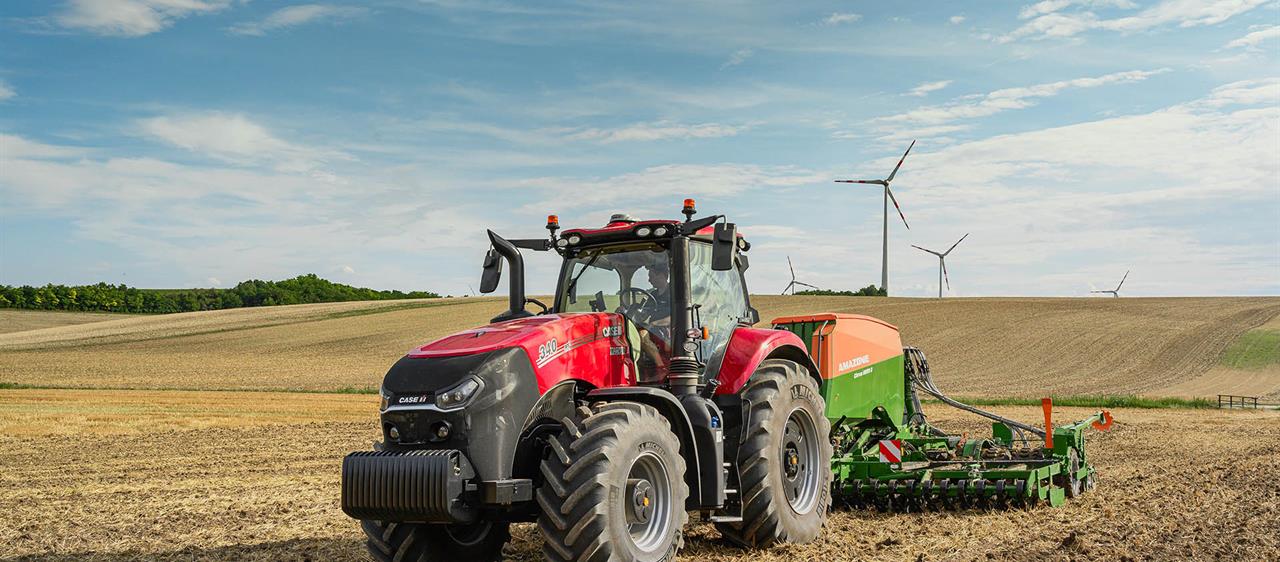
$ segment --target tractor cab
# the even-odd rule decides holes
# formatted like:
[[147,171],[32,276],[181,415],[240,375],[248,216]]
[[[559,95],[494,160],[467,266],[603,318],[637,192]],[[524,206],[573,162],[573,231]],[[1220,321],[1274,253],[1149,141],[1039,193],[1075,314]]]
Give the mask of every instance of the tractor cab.
[[[674,357],[689,357],[702,367],[699,385],[716,378],[735,327],[757,323],[759,314],[750,305],[743,274],[749,261],[744,253],[750,246],[720,214],[694,220],[695,200],[686,199],[683,210],[687,220],[636,220],[625,214],[614,214],[604,227],[570,229],[560,232],[557,216],[548,217],[549,239],[507,241],[490,231],[493,249],[486,257],[481,292],[496,291],[503,258],[511,264],[513,291],[509,310],[493,319],[497,322],[530,316],[524,305],[532,302],[544,307],[543,314],[590,313],[616,313],[624,319],[621,329],[641,383],[658,383],[666,381]],[[564,258],[551,307],[523,296],[522,260],[516,248],[557,252]]]
[[[673,355],[673,318],[687,314],[692,337],[684,344],[705,367],[706,377],[715,377],[734,328],[754,323],[755,315],[750,306],[743,276],[746,258],[737,254],[726,270],[713,267],[715,227],[707,226],[689,235],[681,235],[682,224],[675,221],[636,221],[625,215],[615,215],[604,228],[566,230],[555,243],[564,258],[551,311],[558,313],[589,312],[614,312],[624,317],[626,337],[642,383],[664,381]],[[682,246],[682,251],[673,251],[673,246]],[[680,286],[688,287],[687,291],[676,290]]]

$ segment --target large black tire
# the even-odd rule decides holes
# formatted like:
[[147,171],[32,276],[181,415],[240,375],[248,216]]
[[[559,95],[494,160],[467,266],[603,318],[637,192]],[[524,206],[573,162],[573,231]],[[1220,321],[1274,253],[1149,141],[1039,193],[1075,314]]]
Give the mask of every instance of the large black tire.
[[[552,562],[654,562],[672,560],[683,542],[683,529],[689,518],[684,506],[690,490],[684,480],[686,466],[679,449],[679,443],[668,422],[654,408],[636,403],[620,402],[607,404],[592,412],[580,408],[581,420],[562,419],[564,430],[549,441],[549,453],[540,466],[544,481],[535,494],[540,507],[539,527],[544,538],[544,555]],[[637,519],[632,503],[643,504],[647,519]]]
[[[742,396],[750,405],[749,418],[743,421],[747,425],[728,435],[725,439],[745,438],[739,447],[737,458],[743,506],[743,520],[738,523],[722,523],[716,525],[724,537],[741,547],[756,548],[782,543],[806,543],[817,539],[826,520],[831,500],[832,473],[830,463],[833,451],[829,438],[830,422],[825,416],[825,405],[816,383],[802,366],[790,360],[771,359],[762,362],[742,391]],[[801,434],[809,433],[799,448],[788,446],[795,443],[795,426],[810,424]],[[800,478],[806,483],[802,486],[797,483]]]
[[362,527],[367,536],[367,547],[374,560],[381,562],[449,562],[471,561],[486,562],[501,560],[503,545],[510,540],[509,524],[499,522],[483,522],[470,525],[450,525],[386,522],[361,520]]

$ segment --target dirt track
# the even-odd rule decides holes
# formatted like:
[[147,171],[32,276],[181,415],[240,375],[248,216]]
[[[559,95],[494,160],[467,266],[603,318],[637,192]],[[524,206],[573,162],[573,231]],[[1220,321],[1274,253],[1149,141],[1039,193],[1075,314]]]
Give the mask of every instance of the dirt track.
[[[363,560],[359,530],[338,509],[338,464],[347,451],[365,448],[376,437],[373,396],[214,392],[176,393],[163,408],[139,410],[131,420],[90,433],[81,413],[96,408],[92,403],[147,404],[155,401],[148,393],[0,390],[0,412],[25,404],[22,416],[0,418],[0,551],[4,560]],[[748,553],[725,546],[707,525],[694,526],[681,560],[934,560],[1009,559],[1019,560],[1146,559],[1280,559],[1280,452],[1280,413],[1171,410],[1119,410],[1113,432],[1093,435],[1089,449],[1104,478],[1095,493],[1061,508],[988,513],[892,514],[836,512],[823,539],[814,544]],[[536,531],[526,524],[516,528],[511,560],[539,560]],[[284,404],[315,419],[272,420],[270,415],[220,415],[219,400],[237,404],[246,412],[274,412]],[[986,433],[985,425],[972,418],[959,418],[939,406],[932,409],[935,421],[949,429]],[[1036,420],[1035,408],[1001,408],[1002,413]],[[187,429],[173,430],[173,413],[197,419]],[[1084,409],[1062,409],[1060,420],[1085,415]],[[53,435],[41,436],[31,428],[45,426]]]
[[[958,396],[1021,396],[1141,393],[1155,395],[1217,394],[1216,382],[1186,386],[1215,368],[1219,357],[1238,335],[1280,316],[1280,298],[1025,298],[923,299],[757,296],[753,301],[767,320],[780,315],[822,311],[864,313],[885,319],[901,327],[905,341],[928,352],[939,386]],[[319,389],[376,387],[388,366],[407,349],[454,331],[483,324],[503,306],[500,298],[403,302],[351,303],[232,310],[134,318],[0,335],[0,382],[53,386],[134,388]],[[1232,393],[1264,395],[1280,392],[1280,372],[1221,378]]]

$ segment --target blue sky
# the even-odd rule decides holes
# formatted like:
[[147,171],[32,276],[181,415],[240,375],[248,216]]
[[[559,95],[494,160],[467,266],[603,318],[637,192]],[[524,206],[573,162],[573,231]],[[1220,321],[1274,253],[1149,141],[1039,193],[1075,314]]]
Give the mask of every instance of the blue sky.
[[[832,183],[833,178],[884,177],[912,138],[919,141],[893,185],[911,227],[890,223],[891,289],[900,296],[937,294],[937,260],[909,245],[944,249],[966,232],[972,234],[948,259],[952,295],[1077,295],[1112,286],[1129,269],[1125,293],[1133,296],[1278,294],[1280,286],[1280,6],[1273,0],[1049,0],[1040,2],[830,3],[531,3],[439,1],[311,4],[228,0],[89,0],[62,2],[6,2],[0,6],[0,284],[121,282],[144,287],[225,287],[247,278],[283,278],[309,272],[356,285],[465,294],[477,283],[487,226],[511,237],[538,236],[549,212],[568,226],[601,224],[612,212],[675,218],[682,198],[697,197],[702,211],[728,213],[754,243],[749,283],[754,293],[778,293],[787,282],[786,256],[792,256],[801,281],[836,290],[879,283],[881,200],[877,188]],[[557,265],[551,255],[529,255],[531,289],[549,292]]]

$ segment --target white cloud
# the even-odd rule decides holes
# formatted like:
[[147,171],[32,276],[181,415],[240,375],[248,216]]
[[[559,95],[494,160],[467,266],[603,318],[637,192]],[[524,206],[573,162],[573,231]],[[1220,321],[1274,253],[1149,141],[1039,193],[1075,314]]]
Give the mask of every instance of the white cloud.
[[316,169],[327,161],[352,159],[348,155],[335,151],[317,149],[293,144],[276,137],[264,127],[241,114],[211,112],[201,113],[165,115],[141,120],[138,125],[145,134],[187,150],[237,164],[268,164],[285,171],[302,171]]
[[966,17],[962,15],[957,15],[949,18],[949,23],[953,25],[957,25],[963,23],[966,19]]
[[191,15],[215,13],[230,5],[230,0],[69,0],[61,11],[51,18],[53,23],[64,28],[81,30],[100,35],[131,37],[145,36],[162,30],[172,25],[174,21]]
[[1168,68],[1149,71],[1138,70],[1114,73],[1096,77],[1087,77],[1023,87],[1008,88],[993,91],[984,95],[964,96],[944,105],[923,107],[899,114],[878,118],[873,121],[883,123],[904,123],[941,124],[956,120],[985,117],[1009,110],[1020,109],[1035,105],[1038,99],[1054,96],[1068,89],[1092,88],[1110,84],[1137,82],[1168,71]]
[[932,92],[940,90],[945,88],[951,84],[952,80],[943,80],[939,81],[929,82],[922,83],[909,91],[907,95],[916,96],[924,96]]
[[[1092,276],[1109,275],[1105,263],[1121,270],[1129,263],[1149,271],[1145,294],[1239,293],[1258,290],[1276,282],[1265,273],[1280,266],[1273,236],[1261,232],[1227,241],[1213,239],[1216,229],[1204,213],[1236,214],[1236,206],[1273,205],[1280,188],[1280,161],[1273,157],[1280,131],[1280,79],[1238,82],[1221,86],[1200,100],[1151,112],[980,140],[913,155],[915,165],[908,170],[899,196],[917,228],[912,233],[928,239],[955,238],[953,231],[974,231],[965,261],[976,265],[969,286],[983,286],[988,294],[1012,291],[1019,268],[1043,268],[1048,293],[1071,294],[1072,287],[1083,289]],[[919,265],[919,278],[927,280],[929,260],[908,258]],[[871,171],[892,164],[892,158],[867,164]],[[974,201],[980,201],[982,220],[972,220]],[[1068,259],[1083,260],[1084,265],[1061,262]]]
[[725,63],[720,67],[722,70],[729,67],[740,65],[748,59],[755,53],[751,48],[744,48],[735,51]]
[[420,258],[408,269],[393,265],[352,273],[349,281],[366,286],[439,289],[443,283],[439,273],[466,256],[478,255],[483,223],[450,200],[455,198],[402,173],[351,162],[342,177],[360,188],[313,180],[308,173],[173,163],[151,158],[104,156],[116,147],[91,149],[47,144],[28,138],[0,134],[0,201],[0,214],[30,215],[67,221],[74,226],[67,236],[126,248],[136,262],[162,264],[165,271],[186,279],[239,280],[253,278],[280,279],[311,271],[329,271],[335,263],[353,263],[374,253],[413,254]]
[[262,36],[268,32],[324,20],[340,20],[360,15],[367,12],[365,8],[314,4],[304,4],[285,7],[275,11],[260,20],[239,23],[228,28],[228,32],[241,35]]
[[1273,39],[1280,38],[1280,26],[1272,26],[1251,32],[1242,37],[1228,43],[1223,47],[1228,49],[1237,48],[1255,48],[1262,42]]
[[1049,0],[1024,10],[1024,17],[1035,18],[1010,33],[997,38],[998,42],[1008,42],[1023,38],[1043,39],[1072,37],[1086,31],[1095,29],[1122,32],[1136,32],[1169,25],[1188,27],[1217,24],[1265,4],[1270,0],[1164,0],[1134,15],[1114,18],[1101,18],[1091,11],[1059,13],[1061,9],[1078,2]]
[[206,280],[209,284],[215,287],[222,287],[222,281],[216,277],[208,277]]
[[1092,8],[1099,8],[1110,7],[1126,9],[1136,8],[1135,4],[1128,0],[1044,0],[1035,4],[1023,7],[1019,14],[1019,19],[1028,19],[1056,12],[1073,5],[1080,5]]
[[16,91],[4,81],[0,81],[0,101],[4,101],[16,96]]
[[726,125],[713,123],[693,124],[683,124],[664,121],[650,123],[642,123],[614,129],[590,128],[568,135],[569,140],[586,140],[607,143],[630,141],[651,141],[696,138],[710,138],[734,136],[747,128],[743,126]]
[[354,274],[355,272],[354,268],[353,268],[349,265],[344,265],[340,268],[343,273],[350,274]]
[[824,23],[828,25],[837,25],[849,23],[854,23],[861,20],[863,16],[855,13],[843,13],[835,12],[824,19]]

